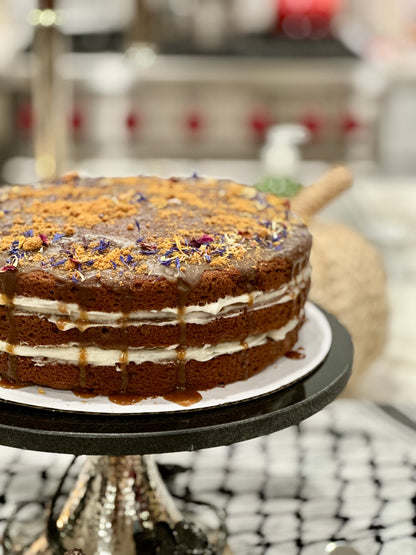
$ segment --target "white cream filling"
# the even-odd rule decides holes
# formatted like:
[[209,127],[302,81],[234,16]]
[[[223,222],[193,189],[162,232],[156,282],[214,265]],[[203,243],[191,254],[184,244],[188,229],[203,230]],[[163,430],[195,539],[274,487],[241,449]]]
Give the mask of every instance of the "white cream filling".
[[[177,359],[176,346],[149,349],[143,348],[128,348],[126,361],[126,352],[116,349],[102,349],[90,346],[82,347],[69,345],[65,346],[34,346],[18,345],[12,346],[4,341],[0,341],[0,351],[11,353],[19,356],[37,358],[39,366],[44,363],[43,358],[56,362],[66,362],[78,365],[82,354],[85,363],[95,366],[117,366],[121,360],[138,364],[146,362],[163,363],[172,361]],[[207,344],[202,347],[188,347],[184,353],[184,359],[204,362],[223,354],[232,354],[239,351],[265,344],[268,340],[279,341],[284,339],[288,333],[298,325],[300,319],[294,318],[281,328],[245,338],[244,342],[225,342],[214,345]],[[304,316],[302,311],[300,317]]]
[[[178,308],[164,308],[160,310],[142,310],[128,313],[128,315],[118,312],[84,311],[75,303],[66,303],[33,297],[16,296],[13,300],[17,315],[24,315],[28,313],[35,313],[40,316],[44,316],[50,321],[58,325],[61,332],[76,327],[83,329],[100,326],[119,327],[127,324],[137,326],[147,324],[162,326],[176,324],[180,321]],[[311,274],[311,269],[309,264],[289,282],[276,290],[266,291],[257,291],[237,296],[227,296],[214,302],[203,305],[190,305],[185,307],[182,321],[191,324],[201,324],[211,320],[216,316],[227,317],[235,316],[248,306],[253,310],[263,309],[273,305],[287,302],[297,297],[302,289],[306,284]],[[9,301],[5,295],[0,295],[0,305],[6,305]]]

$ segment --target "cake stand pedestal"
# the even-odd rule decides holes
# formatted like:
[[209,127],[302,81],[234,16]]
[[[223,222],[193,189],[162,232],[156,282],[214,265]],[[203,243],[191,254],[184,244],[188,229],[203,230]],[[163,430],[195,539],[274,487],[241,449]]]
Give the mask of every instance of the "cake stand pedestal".
[[21,553],[27,555],[56,555],[75,548],[82,549],[86,555],[134,555],[138,553],[182,554],[191,553],[204,555],[227,552],[223,535],[210,518],[210,525],[200,528],[178,510],[161,477],[151,454],[201,449],[234,443],[270,433],[296,424],[322,409],[342,391],[351,373],[353,349],[349,334],[333,316],[325,313],[332,331],[332,345],[324,361],[310,374],[284,390],[242,402],[205,409],[183,410],[167,413],[128,415],[77,413],[31,407],[0,401],[0,440],[3,445],[42,451],[89,455],[78,477],[76,484],[57,516],[52,510],[44,534],[28,547],[19,546],[19,537],[15,543],[11,535],[5,541],[5,553]]

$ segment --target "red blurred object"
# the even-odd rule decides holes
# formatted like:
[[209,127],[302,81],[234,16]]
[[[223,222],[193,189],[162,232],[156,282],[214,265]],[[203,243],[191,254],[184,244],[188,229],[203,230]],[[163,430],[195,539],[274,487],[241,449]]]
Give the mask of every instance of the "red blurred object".
[[277,16],[275,29],[289,38],[296,39],[306,39],[304,38],[319,39],[330,36],[330,22],[340,9],[344,0],[276,0],[276,10]]
[[249,118],[249,124],[252,131],[259,140],[263,139],[268,129],[272,124],[273,120],[271,115],[267,109],[255,109]]
[[190,132],[196,132],[200,131],[203,125],[203,119],[200,113],[196,111],[191,111],[186,117],[185,123],[187,128]]
[[323,119],[318,115],[313,113],[309,113],[304,115],[301,119],[301,124],[308,129],[310,133],[312,138],[316,138],[321,132],[323,128],[324,124]]
[[343,3],[343,0],[277,0],[277,10],[279,19],[283,19],[289,15],[297,14],[298,15],[306,15],[310,16],[319,15],[331,19],[340,9]]
[[16,114],[16,123],[17,127],[21,132],[26,133],[30,132],[33,126],[34,120],[32,107],[30,103],[25,103],[18,107]]
[[73,131],[78,132],[82,129],[84,121],[84,118],[82,113],[80,109],[76,108],[74,108],[71,118],[71,123]]
[[132,110],[127,114],[125,122],[126,127],[132,132],[137,131],[141,124],[141,119],[138,113],[137,112]]
[[354,132],[358,130],[361,126],[361,125],[359,121],[354,115],[350,114],[346,114],[342,117],[341,124],[341,129],[342,133],[346,135]]

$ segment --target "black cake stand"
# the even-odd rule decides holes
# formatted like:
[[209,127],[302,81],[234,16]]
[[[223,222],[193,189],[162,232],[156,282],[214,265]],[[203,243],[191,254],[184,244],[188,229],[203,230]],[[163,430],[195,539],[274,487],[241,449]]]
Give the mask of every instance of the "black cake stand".
[[[32,555],[60,554],[69,549],[80,548],[88,555],[99,553],[131,555],[138,553],[163,553],[163,542],[157,534],[166,534],[166,526],[172,532],[169,541],[190,541],[197,534],[195,525],[177,527],[184,519],[166,488],[151,454],[193,450],[230,444],[271,433],[296,424],[325,407],[343,390],[351,373],[353,354],[353,346],[348,332],[332,315],[325,313],[332,332],[332,344],[324,361],[310,374],[283,390],[246,401],[212,408],[152,414],[128,415],[77,413],[32,407],[0,401],[0,441],[3,445],[42,451],[88,455],[75,486],[56,519],[50,516],[46,533],[29,548],[20,552]],[[213,545],[218,538],[207,544],[201,553],[216,553]],[[5,548],[6,553],[18,553],[10,545]],[[186,553],[185,548],[178,547],[178,553]]]

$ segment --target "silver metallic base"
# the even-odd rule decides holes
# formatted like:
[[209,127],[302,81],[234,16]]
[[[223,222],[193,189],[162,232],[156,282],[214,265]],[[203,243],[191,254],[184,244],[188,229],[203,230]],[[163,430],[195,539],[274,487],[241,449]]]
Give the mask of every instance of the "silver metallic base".
[[[44,555],[60,555],[71,549],[81,549],[85,555],[135,555],[139,553],[181,554],[191,553],[204,555],[230,553],[225,544],[225,532],[217,515],[218,526],[213,530],[211,517],[211,528],[194,524],[186,513],[178,510],[161,477],[152,455],[121,457],[103,456],[89,456],[82,468],[77,481],[58,516],[54,516],[54,507],[52,507],[45,532],[28,547],[23,546],[18,535],[10,533],[5,545],[5,554]],[[62,493],[58,490],[55,500]],[[13,542],[13,535],[19,539]]]

